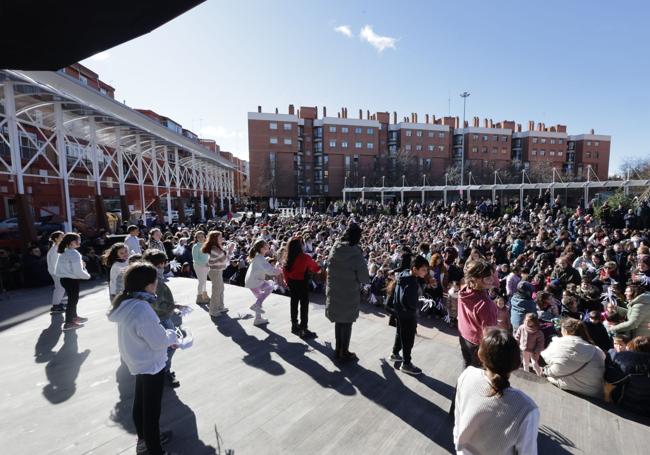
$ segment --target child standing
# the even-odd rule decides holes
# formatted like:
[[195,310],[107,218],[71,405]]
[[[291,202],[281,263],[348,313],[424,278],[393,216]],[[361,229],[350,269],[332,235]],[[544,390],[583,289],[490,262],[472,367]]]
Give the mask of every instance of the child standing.
[[502,296],[498,296],[494,299],[497,309],[497,327],[505,329],[511,331],[512,329],[510,323],[510,309],[506,302],[505,298]]
[[523,369],[528,373],[531,362],[534,370],[537,375],[541,376],[542,370],[538,361],[540,354],[544,349],[544,335],[540,328],[540,321],[538,316],[534,313],[529,313],[525,315],[524,323],[517,330],[515,334],[515,338],[519,343],[520,348],[523,354]]
[[60,279],[55,273],[56,263],[58,259],[58,246],[65,233],[59,231],[55,231],[50,236],[50,247],[47,254],[47,261],[48,271],[54,283],[54,290],[52,296],[52,306],[50,310],[50,314],[63,313],[65,310],[62,300],[65,294],[65,290],[61,284]]
[[88,319],[77,316],[77,305],[79,298],[79,292],[80,280],[86,280],[90,279],[90,275],[87,271],[81,255],[77,250],[80,247],[81,239],[79,235],[75,233],[66,233],[57,247],[58,257],[55,269],[55,276],[59,278],[64,289],[68,297],[68,302],[65,313],[65,321],[62,330],[66,331],[81,328]]
[[266,280],[267,276],[275,277],[280,271],[265,259],[270,249],[268,243],[264,240],[260,239],[255,242],[248,255],[248,259],[250,263],[245,278],[245,287],[250,289],[256,299],[255,303],[249,308],[255,312],[254,326],[267,325],[269,321],[261,316],[264,312],[262,305],[265,299],[269,296],[273,289],[272,283]]
[[528,313],[525,318],[523,324],[519,326],[515,334],[515,338],[519,343],[519,347],[523,355],[524,371],[528,372],[532,361],[533,369],[538,376],[542,376],[542,369],[539,365],[539,355],[544,349],[544,334],[540,329],[539,317],[534,313]]
[[194,243],[192,247],[192,254],[194,270],[196,274],[198,281],[197,297],[196,302],[198,304],[208,304],[210,300],[206,288],[209,269],[208,262],[210,257],[209,253],[203,253],[201,250],[202,246],[206,239],[204,231],[197,231],[194,236]]
[[118,293],[117,288],[117,283],[119,275],[125,270],[128,265],[128,255],[129,257],[128,249],[124,243],[115,243],[105,253],[102,258],[104,265],[110,270],[109,275],[109,291],[110,301],[112,302]]

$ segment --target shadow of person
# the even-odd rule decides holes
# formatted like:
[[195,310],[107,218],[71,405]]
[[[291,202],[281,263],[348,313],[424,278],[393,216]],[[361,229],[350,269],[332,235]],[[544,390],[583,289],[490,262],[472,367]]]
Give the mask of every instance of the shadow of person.
[[115,375],[118,388],[119,398],[110,415],[111,420],[122,427],[127,433],[135,434],[136,430],[133,422],[132,411],[133,402],[135,387],[135,376],[131,375],[122,359],[120,359],[120,365],[116,371]]
[[546,426],[540,426],[538,433],[538,438],[537,442],[538,446],[538,453],[543,454],[565,454],[574,453],[565,447],[572,449],[576,448],[575,444],[570,440],[560,433]]
[[174,389],[165,388],[162,406],[161,427],[164,422],[164,427],[172,430],[174,435],[170,444],[164,448],[172,451],[176,450],[182,453],[190,454],[203,455],[215,454],[219,453],[212,445],[207,445],[199,439],[196,416],[192,409],[183,402],[181,400]]
[[49,362],[55,355],[53,349],[57,344],[62,333],[62,326],[64,318],[62,313],[52,314],[50,326],[43,330],[39,336],[35,346],[35,363],[42,363]]
[[64,341],[62,346],[59,350],[48,363],[45,368],[46,375],[49,382],[43,389],[42,392],[46,399],[55,405],[61,403],[72,397],[76,391],[76,379],[80,371],[81,366],[91,352],[87,349],[80,353],[78,351],[78,334],[74,331],[67,331],[64,335]]
[[246,354],[242,359],[249,366],[260,369],[265,372],[271,375],[276,376],[283,375],[285,371],[282,365],[271,358],[272,346],[247,333],[235,318],[231,318],[228,314],[224,314],[216,318],[211,318],[220,333],[226,337],[230,337]]
[[[285,361],[310,377],[322,387],[332,389],[343,395],[350,396],[355,395],[356,391],[345,375],[338,371],[330,371],[312,358],[305,354],[309,351],[311,343],[308,345],[301,342],[290,342],[284,337],[269,329],[267,325],[259,328],[267,334],[266,343],[273,348],[273,351]],[[308,340],[312,342],[315,340]]]

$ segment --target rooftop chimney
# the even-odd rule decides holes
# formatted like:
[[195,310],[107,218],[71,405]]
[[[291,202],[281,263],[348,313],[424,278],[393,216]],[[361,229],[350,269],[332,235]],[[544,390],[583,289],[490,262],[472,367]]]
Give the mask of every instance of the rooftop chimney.
[[433,113],[432,115],[432,123],[435,124],[436,122],[436,117]]
[[529,120],[528,123],[528,130],[530,131],[534,131],[534,120]]
[[262,107],[259,105],[258,104],[257,112],[260,113],[262,112]]
[[338,112],[337,115],[338,118],[341,118],[341,112]]
[[488,128],[488,120],[486,117],[484,120],[484,127],[487,128]]
[[278,109],[276,106],[275,110],[275,114],[278,114]]
[[327,115],[326,106],[324,106],[323,109],[323,117],[326,117]]
[[397,124],[397,114],[395,110],[393,113],[393,123],[396,124]]
[[519,123],[517,123],[516,127],[516,131],[518,132],[522,132],[522,125]]
[[367,110],[366,119],[370,119],[370,112],[371,111]]
[[593,127],[590,131],[590,135],[591,133],[592,135],[595,134],[594,131]]
[[494,128],[493,121],[490,117],[489,122],[489,128],[493,128],[493,126]]
[[292,104],[290,104],[288,108],[288,111],[289,115],[294,115],[294,105]]
[[466,119],[464,122],[464,128],[468,128],[469,127],[469,123]]
[[473,127],[479,127],[480,121],[479,117],[475,116],[473,118]]
[[363,114],[362,109],[359,109],[359,119],[363,119]]
[[454,128],[458,128],[460,124],[459,119],[459,117],[457,116],[455,117]]
[[428,124],[429,124],[429,114],[427,114],[429,113],[425,114],[425,123]]

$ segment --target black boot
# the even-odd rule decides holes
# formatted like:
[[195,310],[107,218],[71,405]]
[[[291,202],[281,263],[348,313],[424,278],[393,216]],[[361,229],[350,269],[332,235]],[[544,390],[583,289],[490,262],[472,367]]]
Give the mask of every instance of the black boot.
[[291,332],[293,334],[297,335],[301,332],[300,331],[299,327],[297,323],[292,323]]

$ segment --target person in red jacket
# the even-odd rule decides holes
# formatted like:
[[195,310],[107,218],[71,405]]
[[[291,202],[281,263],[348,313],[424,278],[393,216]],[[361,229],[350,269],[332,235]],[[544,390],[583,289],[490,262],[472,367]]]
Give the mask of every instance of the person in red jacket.
[[488,327],[497,325],[497,307],[487,293],[490,288],[498,287],[499,283],[494,266],[485,260],[479,259],[468,262],[465,267],[465,287],[459,292],[458,303],[458,324],[460,345],[465,367],[471,366],[480,367],[480,362],[477,355],[479,345],[483,337],[484,330]]
[[[290,292],[291,297],[290,302],[292,333],[299,335],[302,338],[315,338],[317,334],[308,330],[309,288],[309,283],[307,272],[316,273],[320,273],[322,268],[308,255],[303,252],[303,241],[301,237],[294,237],[289,242],[287,249],[284,273]],[[300,303],[300,324],[298,321],[298,306]]]

